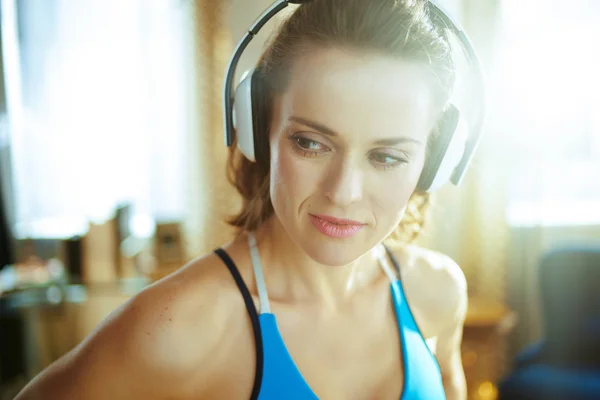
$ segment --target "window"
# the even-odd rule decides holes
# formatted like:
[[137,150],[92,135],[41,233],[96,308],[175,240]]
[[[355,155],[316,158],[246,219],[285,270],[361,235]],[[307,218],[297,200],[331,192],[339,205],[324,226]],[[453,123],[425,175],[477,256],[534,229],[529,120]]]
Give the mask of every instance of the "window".
[[509,222],[514,225],[531,225],[600,224],[600,108],[600,75],[600,56],[596,39],[600,36],[600,7],[597,1],[575,0],[568,3],[553,1],[507,1],[503,3],[503,19],[502,42],[495,63],[494,71],[489,78],[497,96],[495,123],[500,125],[503,144],[500,154],[511,173],[509,179],[513,182],[508,213]]
[[150,215],[156,219],[177,220],[183,216],[186,157],[185,146],[191,112],[192,64],[192,42],[191,14],[186,12],[186,4],[175,0],[31,1],[2,0],[3,30],[3,37],[10,42],[4,45],[7,83],[11,146],[15,187],[17,236],[70,236],[84,230],[88,220],[104,220],[120,202],[131,202],[138,213]]

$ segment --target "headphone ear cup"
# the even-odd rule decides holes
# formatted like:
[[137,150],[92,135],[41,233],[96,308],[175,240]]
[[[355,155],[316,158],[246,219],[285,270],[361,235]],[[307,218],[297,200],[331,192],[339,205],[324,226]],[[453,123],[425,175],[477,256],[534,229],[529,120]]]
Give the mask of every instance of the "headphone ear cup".
[[237,142],[237,146],[247,159],[253,162],[256,160],[255,153],[254,122],[253,92],[253,82],[255,79],[255,70],[251,69],[244,74],[240,83],[237,87],[235,93],[233,115],[233,119]]
[[460,112],[455,106],[451,104],[440,119],[437,125],[437,135],[431,146],[429,155],[417,185],[417,190],[425,192],[431,192],[438,189],[448,182],[454,170],[461,160],[463,156],[466,142],[468,135],[468,131],[464,122],[461,117]]
[[271,100],[269,96],[268,85],[262,71],[259,69],[254,72],[251,85],[252,85],[251,95],[252,99],[253,127],[254,153],[256,162],[261,163],[268,162],[270,155],[270,151],[268,143],[268,133],[270,129],[270,119],[271,113],[269,109],[271,105]]

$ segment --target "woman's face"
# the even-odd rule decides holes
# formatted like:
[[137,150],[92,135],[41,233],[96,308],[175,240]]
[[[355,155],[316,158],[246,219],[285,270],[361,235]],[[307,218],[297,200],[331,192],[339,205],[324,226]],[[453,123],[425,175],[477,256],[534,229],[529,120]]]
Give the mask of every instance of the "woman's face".
[[409,199],[415,188],[424,164],[427,139],[434,124],[433,94],[423,68],[416,64],[384,56],[337,49],[320,49],[299,58],[292,69],[288,89],[275,101],[270,137],[271,165],[270,188],[275,214],[290,237],[314,260],[326,265],[345,265],[355,260],[389,235],[399,224]]

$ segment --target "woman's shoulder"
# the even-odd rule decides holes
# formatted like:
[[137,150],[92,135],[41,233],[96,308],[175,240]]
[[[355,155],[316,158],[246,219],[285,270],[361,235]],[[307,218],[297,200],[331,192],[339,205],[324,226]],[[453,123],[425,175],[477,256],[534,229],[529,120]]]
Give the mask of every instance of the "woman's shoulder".
[[[230,364],[233,359],[247,354],[242,349],[253,349],[254,339],[242,296],[230,272],[221,259],[214,252],[192,261],[178,270],[153,284],[139,294],[126,306],[114,328],[113,338],[121,335],[119,325],[128,329],[131,347],[136,347],[141,361],[158,367],[150,372],[164,380],[169,387],[167,391],[172,391],[174,385],[179,385],[183,398],[197,398],[199,393],[209,394],[216,389],[222,391],[222,376],[241,375],[238,390],[242,390],[252,382],[244,382],[247,377]],[[247,270],[243,269],[241,273],[245,279]]]
[[460,266],[449,256],[440,252],[413,244],[393,244],[388,246],[400,264],[402,282],[416,318],[424,321],[421,325],[429,327],[428,331],[434,336],[437,331],[461,317],[464,313],[467,301],[467,285],[465,275]]
[[[33,379],[17,399],[60,398],[66,399],[83,398],[92,399],[115,398],[193,398],[192,394],[204,393],[210,390],[212,379],[220,373],[217,364],[221,358],[212,356],[216,346],[233,344],[229,330],[237,331],[235,323],[243,309],[243,302],[236,297],[235,284],[226,279],[228,271],[213,254],[192,261],[174,273],[149,286],[114,311],[79,345]],[[78,380],[72,376],[86,376]]]
[[150,362],[157,363],[164,367],[169,366],[172,371],[180,370],[182,372],[196,370],[200,361],[205,365],[203,357],[226,338],[226,332],[233,318],[239,319],[240,312],[244,311],[239,291],[227,268],[215,254],[209,254],[188,263],[177,271],[154,283],[141,292],[125,305],[111,328],[116,332],[120,331],[119,325],[126,327],[131,336],[132,343],[144,343],[148,348],[144,353],[151,357]]
[[454,259],[444,253],[413,244],[397,244],[391,246],[391,250],[397,258],[401,267],[405,269],[407,274],[422,274],[434,282],[438,282],[444,286],[454,290],[461,291],[466,290],[466,279],[463,271]]
[[179,371],[176,376],[196,370],[200,362],[206,367],[206,362],[203,358],[226,337],[226,331],[231,319],[237,317],[240,311],[241,299],[235,283],[227,269],[216,255],[208,254],[189,263],[173,273],[149,286],[128,302],[111,328],[117,336],[124,327],[129,333],[131,343],[140,349],[146,348],[143,352],[150,362],[172,371]]

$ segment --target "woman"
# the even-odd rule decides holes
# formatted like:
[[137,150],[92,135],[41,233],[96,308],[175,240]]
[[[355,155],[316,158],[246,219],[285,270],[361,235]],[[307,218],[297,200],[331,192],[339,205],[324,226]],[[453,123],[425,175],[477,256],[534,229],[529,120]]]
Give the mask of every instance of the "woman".
[[[416,237],[429,196],[417,187],[440,116],[446,110],[454,80],[454,69],[447,38],[432,22],[424,1],[372,0],[317,0],[301,5],[281,27],[258,63],[256,163],[248,161],[234,147],[230,154],[229,175],[244,199],[243,209],[230,222],[240,230],[235,239],[220,249],[195,261],[146,289],[114,313],[80,345],[33,380],[17,399],[327,399],[465,399],[466,393],[460,354],[461,331],[466,311],[466,282],[460,269],[449,257],[409,244]],[[396,239],[395,244],[382,245],[385,239]]]

